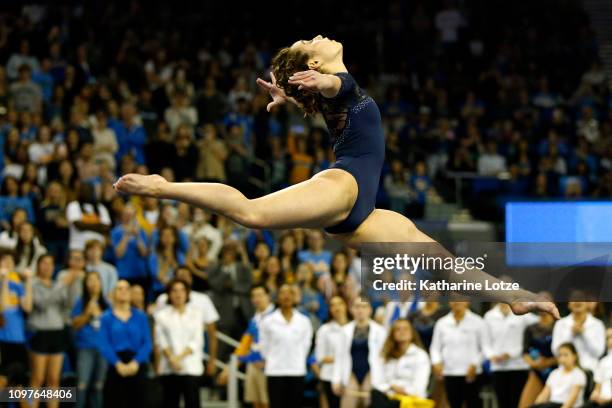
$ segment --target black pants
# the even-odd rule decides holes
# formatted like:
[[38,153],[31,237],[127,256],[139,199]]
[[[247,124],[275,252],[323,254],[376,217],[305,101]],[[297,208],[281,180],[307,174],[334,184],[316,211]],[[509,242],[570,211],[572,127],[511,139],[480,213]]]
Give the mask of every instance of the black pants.
[[595,402],[591,401],[587,401],[582,407],[583,408],[612,408],[612,402],[608,402],[603,404],[599,404]]
[[332,383],[327,381],[321,381],[321,385],[322,387],[328,403],[329,408],[339,408],[340,406],[340,397],[337,396],[333,391],[332,387]]
[[533,405],[529,408],[560,408],[562,407],[562,403],[546,402],[548,403],[544,403]]
[[[140,365],[136,374],[128,377],[121,377],[114,366],[109,365],[104,390],[104,406],[107,408],[132,408],[142,406],[143,397],[147,392],[145,380],[145,369],[144,365]],[[131,361],[134,355],[132,352],[119,352],[118,354],[121,360],[125,363]]]
[[387,397],[387,395],[375,389],[373,389],[371,393],[371,403],[370,408],[400,408],[400,401],[396,400],[392,400]]
[[528,377],[528,371],[524,370],[518,370],[514,371],[494,371],[491,378],[493,387],[497,396],[498,406],[501,408],[516,408],[519,403],[521,394]]
[[177,408],[179,407],[181,396],[184,400],[184,408],[200,408],[200,395],[199,393],[200,377],[187,375],[165,375],[161,377],[162,386],[164,391],[163,404],[163,408]]
[[444,376],[444,382],[448,401],[451,408],[462,408],[465,401],[468,408],[479,408],[482,406],[482,402],[479,396],[481,379],[479,375],[474,382],[470,383],[466,381],[465,376]]
[[269,397],[270,408],[284,408],[289,407],[294,408],[298,408],[302,407],[304,392],[304,377],[300,376],[267,376],[267,385]]

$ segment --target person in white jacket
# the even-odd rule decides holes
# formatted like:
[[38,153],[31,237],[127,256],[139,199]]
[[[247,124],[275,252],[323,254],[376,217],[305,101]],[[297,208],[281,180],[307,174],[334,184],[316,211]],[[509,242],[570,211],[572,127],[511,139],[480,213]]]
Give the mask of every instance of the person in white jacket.
[[371,319],[372,307],[367,301],[357,300],[352,305],[351,310],[354,320],[343,327],[343,336],[339,354],[334,366],[333,381],[332,380],[334,392],[338,395],[342,395],[341,408],[353,408],[369,405],[372,382],[377,379],[376,364],[386,338],[386,329]]
[[278,307],[275,311],[264,317],[261,323],[260,341],[261,353],[265,360],[264,372],[267,378],[269,400],[271,408],[300,407],[302,403],[304,391],[304,379],[307,372],[307,360],[312,342],[313,330],[310,320],[294,308],[296,303],[295,291],[291,285],[284,284],[279,289],[277,297]]
[[315,354],[316,362],[312,365],[313,371],[317,372],[327,404],[328,408],[340,408],[340,398],[332,391],[332,385],[334,366],[336,359],[340,352],[340,345],[342,344],[344,336],[343,328],[348,322],[348,312],[346,303],[342,297],[338,296],[334,296],[329,303],[329,309],[331,317],[330,321],[322,325],[317,331],[315,341]]
[[[568,304],[571,314],[557,321],[554,326],[552,340],[552,350],[557,351],[562,343],[573,343],[579,355],[581,367],[585,370],[594,371],[600,358],[604,353],[606,348],[605,333],[605,326],[602,321],[593,316],[589,310],[589,303],[584,301],[572,301]],[[581,299],[581,294],[575,293],[572,299]]]
[[607,354],[599,362],[597,368],[594,373],[594,388],[589,398],[589,402],[584,406],[590,408],[608,408],[612,407],[612,329],[607,329]]
[[523,388],[527,380],[529,366],[523,358],[523,348],[524,332],[529,325],[536,323],[539,319],[536,314],[515,315],[508,305],[499,303],[485,313],[484,318],[488,331],[489,347],[486,356],[491,361],[492,382],[497,398],[499,408],[517,408]]
[[484,321],[481,317],[469,310],[470,302],[449,302],[451,312],[439,320],[435,325],[430,353],[434,374],[438,380],[444,380],[448,401],[451,408],[461,408],[464,402],[471,408],[479,408],[482,404],[479,396],[481,367],[488,344],[488,338]]
[[379,366],[376,370],[380,374],[373,384],[372,399],[372,408],[400,407],[399,401],[388,399],[393,394],[426,398],[430,378],[431,366],[429,356],[423,348],[417,333],[409,321],[403,318],[395,321],[392,325],[377,362]]

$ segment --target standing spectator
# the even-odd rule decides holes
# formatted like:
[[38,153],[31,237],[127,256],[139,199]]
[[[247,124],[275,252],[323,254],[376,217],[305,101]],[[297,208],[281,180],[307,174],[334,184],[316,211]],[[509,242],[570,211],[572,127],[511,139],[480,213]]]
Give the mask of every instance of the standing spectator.
[[[38,259],[37,274],[32,283],[33,308],[28,317],[28,329],[34,333],[30,341],[31,373],[30,386],[56,388],[60,386],[60,377],[67,340],[64,325],[65,321],[64,310],[68,295],[67,289],[78,277],[78,270],[71,270],[55,282],[52,277],[54,270],[54,258],[50,255],[43,255]],[[59,400],[47,401],[47,407],[54,408],[59,406]],[[38,408],[38,401],[34,400],[33,406]]]
[[576,349],[572,343],[562,343],[556,351],[558,358],[559,367],[552,371],[546,382],[546,385],[536,400],[536,404],[531,408],[577,408],[581,406],[583,402],[583,392],[587,382],[587,378],[584,372],[580,367],[579,362],[579,357]]
[[0,377],[6,377],[13,369],[23,373],[27,372],[28,360],[26,345],[25,314],[32,311],[32,272],[28,270],[23,272],[24,282],[14,270],[14,262],[12,254],[2,254],[0,258],[0,310],[2,314],[2,325],[0,329],[0,354],[1,358],[0,371]]
[[200,120],[200,123],[219,123],[222,119],[225,112],[227,103],[224,94],[217,90],[214,77],[208,76],[204,82],[204,87],[201,93],[196,100],[196,105],[198,112],[198,116]]
[[104,312],[101,318],[101,327],[100,350],[109,365],[104,392],[104,406],[111,408],[132,408],[141,405],[143,396],[146,391],[144,382],[145,378],[145,366],[149,360],[152,348],[151,336],[148,319],[145,313],[131,306],[130,284],[125,280],[120,280],[115,287],[112,308]]
[[445,313],[439,302],[434,300],[426,299],[422,304],[409,318],[412,324],[419,335],[425,349],[429,350],[431,343],[435,324]]
[[144,230],[139,226],[135,217],[136,213],[133,207],[129,204],[124,207],[121,216],[121,223],[114,227],[111,233],[111,241],[116,259],[118,278],[126,280],[132,284],[137,284],[149,288],[147,259],[148,251],[148,239]]
[[97,274],[101,283],[103,296],[108,298],[111,292],[118,280],[118,275],[116,267],[113,265],[103,261],[102,258],[104,251],[104,245],[99,241],[95,240],[91,240],[86,243],[85,250],[86,269],[88,272],[95,271]]
[[523,358],[530,367],[528,378],[521,395],[519,406],[524,407],[532,405],[543,388],[549,375],[556,366],[556,359],[552,351],[552,338],[555,321],[553,317],[546,313],[540,313],[538,322],[527,327],[524,334]]
[[[216,323],[219,319],[219,315],[214,305],[209,296],[204,293],[199,292],[195,290],[189,290],[188,306],[198,308],[202,317],[202,330],[206,331],[206,338],[209,357],[206,369],[206,374],[212,376],[216,369],[217,352],[218,348],[217,333]],[[187,267],[179,267],[176,272],[176,279],[183,281],[191,288],[193,280],[192,274]],[[168,297],[167,293],[163,293],[157,299],[155,303],[156,310],[160,310],[165,307],[168,307]]]
[[41,126],[38,130],[36,139],[28,148],[28,156],[30,161],[41,166],[46,166],[52,161],[55,150],[55,144],[51,140],[51,129],[47,126]]
[[23,65],[19,67],[18,81],[10,85],[10,91],[16,112],[40,113],[42,110],[43,95],[39,85],[38,85],[31,80],[32,70],[28,65]]
[[402,163],[399,159],[396,159],[391,162],[390,168],[391,172],[384,177],[384,186],[390,200],[390,209],[403,214],[407,205],[412,199],[414,194],[408,183],[409,181],[409,176]]
[[[451,312],[439,320],[435,326],[430,351],[434,374],[438,380],[444,380],[449,404],[451,408],[461,408],[465,401],[469,407],[480,407],[482,402],[479,396],[481,367],[487,345],[487,339],[486,326],[482,318],[469,310],[469,302],[450,302]],[[461,349],[461,353],[456,352]]]
[[486,147],[486,151],[479,157],[478,162],[478,174],[482,176],[497,176],[501,173],[507,171],[506,160],[502,155],[498,153],[497,147],[497,143],[494,141],[489,141]]
[[[342,396],[341,407],[346,408],[353,408],[363,406],[369,406],[370,394],[372,387],[372,383],[377,383],[378,379],[376,370],[377,362],[384,344],[387,334],[385,329],[371,319],[372,307],[367,301],[355,300],[351,310],[354,320],[342,327],[344,334],[334,368],[332,385],[335,393]],[[366,392],[367,396],[359,395]]]
[[192,207],[192,221],[182,228],[182,232],[186,234],[190,239],[195,240],[199,239],[200,237],[204,237],[210,242],[207,258],[212,262],[217,260],[220,251],[223,245],[223,236],[220,230],[211,224],[211,214],[200,208]]
[[[376,408],[400,407],[401,397],[409,397],[426,398],[430,376],[431,366],[428,354],[423,349],[415,329],[407,319],[398,319],[392,325],[377,362],[379,366],[376,370],[379,374],[377,382],[373,383],[372,400],[372,406]],[[399,395],[400,401],[393,402],[397,399]]]
[[161,352],[161,358],[159,371],[162,378],[162,385],[164,389],[164,408],[178,408],[182,396],[185,408],[200,408],[199,388],[200,378],[204,374],[203,361],[203,350],[204,342],[201,322],[203,319],[200,309],[188,306],[189,286],[183,281],[174,278],[168,285],[167,293],[170,307],[163,308],[155,314],[155,320],[156,342]]
[[66,285],[66,302],[64,310],[65,326],[71,326],[71,320],[70,316],[74,306],[78,299],[82,297],[83,280],[85,276],[85,261],[84,252],[80,250],[69,250],[67,268],[59,272],[57,276],[57,280],[63,280],[67,276],[74,276],[70,285]]
[[[251,273],[249,269],[245,251],[243,246],[238,247],[236,243],[227,243],[220,252],[220,263],[210,270],[209,281],[212,292],[212,300],[221,317],[219,325],[220,330],[235,338],[240,336],[252,311],[248,296],[251,283]],[[231,351],[225,350],[219,354],[223,357]],[[236,259],[240,250],[241,260]]]
[[78,394],[75,407],[103,408],[103,390],[107,367],[107,363],[99,352],[100,338],[101,315],[109,306],[102,291],[102,282],[99,274],[95,271],[87,272],[83,280],[82,291],[83,296],[77,300],[71,313],[72,321],[72,326],[74,330],[74,341],[77,352],[77,375],[78,381],[77,386]]
[[605,327],[602,321],[593,316],[589,310],[589,303],[580,300],[581,294],[573,293],[573,301],[569,302],[568,306],[571,314],[557,321],[554,326],[552,340],[552,350],[558,350],[562,343],[572,343],[575,347],[580,358],[580,364],[583,369],[593,371],[596,369],[598,361],[603,354],[606,348],[605,333]]
[[341,354],[339,348],[343,341],[344,332],[343,328],[348,322],[348,316],[347,305],[343,298],[339,296],[333,296],[329,302],[329,307],[331,320],[320,327],[316,333],[315,346],[315,355],[316,361],[313,365],[313,369],[319,378],[324,397],[329,408],[340,408],[340,398],[332,391],[332,386],[334,367],[337,357]]
[[532,314],[520,315],[514,315],[508,304],[498,304],[484,314],[484,320],[489,332],[490,346],[487,356],[491,363],[492,381],[500,408],[516,408],[528,376],[528,365],[523,359],[523,343],[525,330],[530,325],[538,321],[538,317]]
[[81,184],[79,191],[79,196],[78,200],[70,202],[66,208],[66,217],[70,225],[69,240],[69,249],[83,250],[87,241],[94,239],[105,243],[105,238],[104,234],[109,231],[111,223],[110,214],[104,205],[96,201],[94,194],[95,194],[93,186],[89,184]]
[[19,227],[28,220],[28,215],[25,209],[21,208],[16,208],[10,216],[10,223],[8,223],[4,220],[1,221],[4,230],[0,234],[0,247],[6,249],[14,250],[17,244]]
[[[255,310],[255,314],[249,322],[247,329],[241,338],[239,346],[234,350],[234,354],[238,355],[240,363],[246,363],[245,395],[245,402],[252,403],[254,408],[267,408],[269,404],[269,398],[267,386],[267,381],[263,369],[265,365],[261,352],[260,334],[262,320],[274,311],[274,305],[271,303],[269,294],[265,286],[261,285],[255,285],[250,289],[251,298],[251,302]],[[220,374],[221,383],[226,383],[229,372],[227,368]]]
[[66,254],[66,247],[65,242],[67,242],[69,237],[68,231],[68,222],[66,216],[66,198],[61,185],[57,181],[53,181],[48,184],[45,197],[40,206],[37,216],[37,224],[48,251],[60,263],[64,262]]
[[289,177],[289,184],[296,184],[304,181],[310,178],[312,174],[314,159],[307,151],[307,143],[305,137],[298,137],[296,141],[296,150],[291,155],[291,171]]
[[193,142],[192,130],[186,124],[180,124],[176,130],[176,135],[174,145],[174,150],[173,154],[174,158],[171,167],[175,173],[176,181],[194,180],[196,169],[194,165],[198,159],[198,152],[196,147]]
[[11,55],[7,62],[6,69],[6,73],[9,79],[13,80],[17,78],[19,70],[23,66],[27,66],[30,70],[34,72],[39,70],[39,63],[37,58],[30,54],[30,42],[25,38],[20,41],[19,47],[19,51]]
[[280,289],[278,295],[278,309],[264,319],[261,326],[261,351],[265,361],[265,374],[267,378],[268,392],[270,400],[270,408],[278,408],[291,406],[300,407],[304,396],[304,381],[307,370],[307,360],[312,342],[313,331],[309,320],[295,309],[296,300],[293,288],[285,284]]

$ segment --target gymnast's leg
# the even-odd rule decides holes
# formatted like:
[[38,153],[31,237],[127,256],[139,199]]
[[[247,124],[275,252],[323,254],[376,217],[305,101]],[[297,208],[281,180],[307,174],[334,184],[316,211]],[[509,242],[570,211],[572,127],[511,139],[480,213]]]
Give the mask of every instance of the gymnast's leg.
[[122,177],[115,183],[116,190],[123,193],[181,201],[223,215],[248,228],[284,229],[291,228],[322,228],[334,225],[345,219],[351,211],[357,197],[358,187],[354,177],[344,170],[338,169],[329,169],[317,174],[311,179],[265,196],[254,199],[248,199],[238,190],[230,186],[218,183],[169,183],[162,176],[154,175],[145,176],[136,174],[129,174]]
[[[418,254],[424,253],[429,256],[454,257],[451,253],[433,239],[418,229],[412,221],[400,214],[392,211],[375,209],[355,232],[344,234],[336,234],[332,236],[350,246],[357,247],[362,243],[429,243],[418,248]],[[522,314],[532,311],[543,311],[551,313],[554,317],[559,318],[559,313],[554,303],[541,301],[535,294],[524,290],[510,292],[504,291],[482,290],[477,294],[493,301],[508,303],[515,314]],[[483,282],[487,280],[491,283],[495,283],[498,279],[479,269],[470,269],[460,275],[452,273],[441,276],[451,282],[465,280],[472,282]],[[435,275],[440,271],[430,271]]]

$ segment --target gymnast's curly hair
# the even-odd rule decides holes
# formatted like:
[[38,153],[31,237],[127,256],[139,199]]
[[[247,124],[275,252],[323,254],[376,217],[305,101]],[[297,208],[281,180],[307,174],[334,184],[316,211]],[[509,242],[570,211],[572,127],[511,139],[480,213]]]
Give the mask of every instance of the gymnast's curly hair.
[[298,86],[294,85],[289,85],[288,81],[290,76],[297,72],[309,70],[307,63],[309,56],[305,53],[300,51],[296,51],[287,47],[279,50],[272,60],[272,71],[276,79],[276,85],[283,89],[286,95],[293,98],[299,103],[302,110],[308,115],[315,115],[318,111],[316,94],[308,91],[298,90]]

